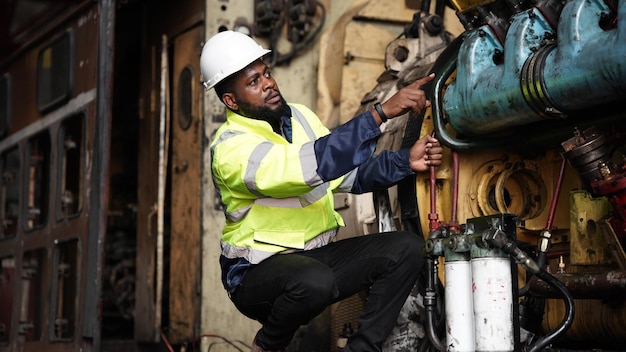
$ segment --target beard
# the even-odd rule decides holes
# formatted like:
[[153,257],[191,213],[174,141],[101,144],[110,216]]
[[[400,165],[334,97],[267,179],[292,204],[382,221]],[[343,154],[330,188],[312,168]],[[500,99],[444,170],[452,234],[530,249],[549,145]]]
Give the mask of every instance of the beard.
[[245,101],[238,101],[239,108],[238,113],[243,116],[254,119],[258,120],[262,120],[267,122],[274,126],[278,126],[283,116],[291,116],[291,110],[284,98],[281,95],[281,104],[275,108],[271,108],[266,106],[256,106]]

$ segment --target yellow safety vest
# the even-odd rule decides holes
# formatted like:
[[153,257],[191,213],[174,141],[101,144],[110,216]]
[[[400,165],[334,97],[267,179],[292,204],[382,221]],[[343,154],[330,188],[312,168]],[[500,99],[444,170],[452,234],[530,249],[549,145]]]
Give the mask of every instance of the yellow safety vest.
[[221,238],[222,254],[229,258],[243,257],[254,265],[276,253],[291,249],[311,249],[325,245],[333,239],[339,226],[344,226],[343,218],[334,210],[333,192],[341,183],[343,178],[323,183],[316,171],[317,163],[313,147],[315,139],[330,133],[313,112],[303,105],[292,104],[292,144],[274,132],[268,122],[244,117],[227,109],[227,121],[219,128],[211,145],[211,164],[213,179],[225,208],[226,224],[223,229]]

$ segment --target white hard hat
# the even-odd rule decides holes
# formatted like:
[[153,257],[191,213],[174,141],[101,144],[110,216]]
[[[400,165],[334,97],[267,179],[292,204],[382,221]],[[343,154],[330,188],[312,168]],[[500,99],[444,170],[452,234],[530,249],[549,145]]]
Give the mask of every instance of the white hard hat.
[[241,70],[251,63],[270,52],[257,43],[248,35],[234,31],[222,31],[210,38],[204,45],[200,59],[200,67],[204,86],[208,90],[212,88],[223,79]]

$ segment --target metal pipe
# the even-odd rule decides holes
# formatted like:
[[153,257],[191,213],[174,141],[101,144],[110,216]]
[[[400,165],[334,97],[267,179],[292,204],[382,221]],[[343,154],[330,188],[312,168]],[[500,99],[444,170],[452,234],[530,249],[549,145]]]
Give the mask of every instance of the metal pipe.
[[437,229],[439,227],[438,220],[438,215],[436,211],[436,167],[430,165],[430,203],[429,224],[429,228],[430,232]]
[[551,231],[552,229],[553,221],[557,206],[558,202],[558,198],[561,190],[565,171],[566,163],[565,158],[562,158],[559,175],[557,181],[554,191],[545,228],[540,235],[538,243],[538,254],[537,259],[538,265],[542,268],[545,266],[546,262],[547,253],[550,247],[550,242],[552,235]]
[[566,159],[562,158],[559,175],[557,181],[552,199],[547,220],[545,230],[551,230],[552,228],[554,217],[556,210],[558,202],[558,198],[561,189],[565,171],[566,163]]
[[[466,31],[454,40],[442,53],[434,64],[432,71],[438,73],[431,86],[431,99],[434,129],[437,137],[443,145],[454,150],[462,150],[496,148],[521,148],[531,145],[542,146],[555,144],[558,140],[564,139],[571,135],[571,129],[574,124],[580,128],[591,125],[612,122],[621,117],[618,113],[619,106],[602,115],[589,119],[586,113],[592,104],[583,103],[588,99],[570,99],[575,100],[574,104],[582,104],[577,111],[568,111],[571,117],[567,120],[554,119],[526,125],[521,125],[515,134],[501,135],[497,137],[481,136],[477,138],[458,138],[446,129],[446,125],[453,116],[447,116],[451,113],[446,105],[446,113],[443,108],[444,90],[447,95],[455,94],[452,89],[446,89],[446,83],[457,68],[457,62],[461,45],[472,35],[472,31]],[[626,12],[626,2],[622,0],[619,3],[618,14],[617,33],[610,33],[611,38],[615,37],[617,42],[623,43],[624,31],[626,27],[626,16],[620,16]],[[493,119],[495,115],[487,113],[484,109],[487,105],[479,105],[480,113],[472,115],[472,119],[486,113],[489,119]],[[501,120],[501,124],[514,118],[513,112],[509,109],[502,113],[506,115]],[[571,69],[575,65],[570,65],[560,61],[552,71],[561,72],[561,68],[566,66]],[[602,66],[587,64],[581,67],[595,67],[595,73],[611,63],[602,62]],[[569,80],[559,79],[555,77],[553,82],[547,82],[545,86],[561,84]],[[602,40],[593,45],[601,45],[607,48],[612,47]],[[478,79],[478,81],[493,82],[492,86],[499,79]],[[529,109],[526,102],[520,102],[522,110]],[[467,94],[475,99],[479,99],[473,90]],[[470,74],[475,75],[480,74],[481,70],[472,70]],[[503,94],[483,94],[488,97],[500,96]],[[511,88],[519,91],[519,81]],[[595,94],[604,94],[601,89],[594,89]],[[483,125],[477,120],[473,120],[472,125]],[[625,50],[623,45],[615,45],[621,51]],[[613,64],[612,68],[617,70],[622,66]],[[456,80],[451,86],[462,85]],[[464,103],[459,106],[467,108],[468,103]],[[544,81],[550,80],[547,73]],[[575,94],[568,91],[560,94]],[[511,56],[517,52],[511,49]],[[603,82],[610,78],[604,78],[599,82]],[[573,84],[571,89],[579,89]],[[501,93],[502,89],[498,89],[496,93]],[[599,55],[595,54],[588,61]],[[612,58],[619,54],[613,53]],[[459,88],[470,89],[464,86]],[[622,75],[616,73],[615,77]],[[578,54],[578,60],[582,60]],[[499,68],[490,68],[494,70]]]
[[[483,136],[479,138],[456,138],[446,129],[446,119],[443,107],[443,93],[446,81],[456,70],[457,58],[453,56],[448,58],[439,70],[433,70],[439,73],[432,82],[432,92],[431,105],[435,135],[443,145],[453,150],[467,150],[497,148],[520,148],[530,146],[558,145],[557,141],[571,137],[572,123],[582,129],[596,124],[600,125],[612,122],[621,117],[615,113],[609,113],[592,119],[586,119],[583,113],[580,119],[569,121],[554,120],[542,122],[539,130],[535,124],[527,126],[521,126],[515,135],[493,137]],[[459,45],[462,35],[446,49],[453,48],[453,44]],[[440,58],[444,57],[442,53]]]
[[[477,138],[473,140],[465,140],[452,137],[445,127],[445,121],[443,107],[443,92],[446,80],[452,75],[456,68],[456,57],[452,56],[444,65],[435,79],[433,83],[433,90],[431,102],[431,106],[433,115],[433,124],[436,136],[443,145],[455,150],[464,150],[488,148],[496,148],[505,145],[510,145],[511,141],[511,137],[489,138]],[[463,42],[459,40],[455,43]]]
[[[604,300],[617,299],[623,299],[626,295],[626,271],[614,271],[591,273],[557,273],[552,275],[563,283],[574,299],[600,299]],[[534,276],[529,282],[529,292],[534,295],[549,298],[556,298],[560,297],[558,292],[548,283]]]
[[[436,189],[436,166],[429,166],[430,176],[429,180],[430,184],[430,202],[429,225],[429,232],[436,230],[439,226],[438,219],[438,215],[436,211],[436,196],[437,198]],[[431,134],[434,136],[434,132]]]
[[[487,25],[468,33],[466,40],[459,50],[459,60],[456,80],[447,87],[445,102],[448,120],[455,130],[465,134],[479,135],[508,131],[512,128],[546,120],[561,119],[580,110],[615,103],[624,97],[626,72],[623,67],[623,59],[626,54],[623,14],[626,10],[626,1],[619,1],[617,29],[603,30],[598,24],[603,13],[611,13],[605,2],[598,0],[572,0],[564,5],[558,26],[558,33],[554,33],[549,23],[538,9],[533,8],[512,17],[504,46],[497,40],[497,36]],[[493,64],[493,51],[505,52],[504,63],[500,65]],[[554,45],[545,45],[555,38]],[[544,32],[551,35],[536,35]]]
[[451,206],[452,208],[451,213],[451,217],[450,222],[451,230],[455,231],[459,231],[459,225],[457,212],[458,210],[458,193],[459,171],[459,157],[458,152],[453,150],[452,152],[453,168],[453,181],[452,202]]

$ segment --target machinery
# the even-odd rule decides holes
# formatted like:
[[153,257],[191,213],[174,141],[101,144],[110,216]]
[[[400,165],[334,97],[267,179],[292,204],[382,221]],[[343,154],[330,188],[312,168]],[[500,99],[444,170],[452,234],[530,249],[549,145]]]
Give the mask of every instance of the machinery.
[[[432,24],[444,13],[423,11],[410,32],[388,46],[385,77],[362,101],[363,108],[395,91],[412,79],[434,71],[437,76],[429,88],[432,109],[421,116],[409,116],[386,129],[403,128],[402,145],[415,141],[416,135],[433,132],[450,151],[448,165],[431,170],[431,177],[399,184],[396,199],[380,209],[392,208],[395,200],[400,204],[399,218],[403,228],[420,228],[428,239],[424,253],[429,257],[427,275],[422,281],[423,309],[417,309],[425,326],[423,343],[419,344],[419,351],[524,351],[623,350],[626,345],[626,327],[625,207],[624,178],[626,171],[624,148],[626,128],[624,108],[620,106],[626,95],[625,1],[451,1],[465,30],[450,41],[442,52],[423,50],[444,39],[443,29],[433,30]],[[397,134],[388,133],[386,143],[397,144]],[[400,345],[416,347],[405,338]],[[417,202],[406,195],[416,193]],[[384,218],[394,214],[379,212]]]

